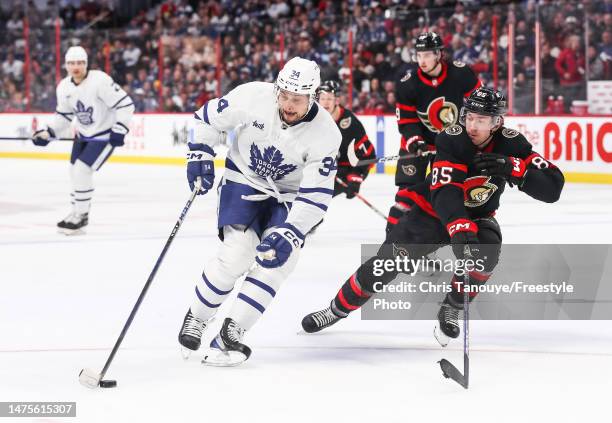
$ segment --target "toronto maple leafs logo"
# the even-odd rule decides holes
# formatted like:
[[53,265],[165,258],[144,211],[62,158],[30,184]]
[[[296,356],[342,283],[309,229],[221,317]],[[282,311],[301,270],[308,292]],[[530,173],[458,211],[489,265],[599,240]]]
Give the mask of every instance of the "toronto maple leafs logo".
[[265,148],[262,156],[261,150],[253,142],[250,149],[250,163],[249,168],[263,178],[269,176],[275,181],[282,179],[283,177],[296,170],[298,166],[291,164],[283,164],[283,156],[280,150],[273,146]]
[[76,113],[75,113],[80,124],[87,126],[93,124],[93,117],[92,119],[93,111],[93,107],[86,108],[84,104],[79,100],[76,106]]

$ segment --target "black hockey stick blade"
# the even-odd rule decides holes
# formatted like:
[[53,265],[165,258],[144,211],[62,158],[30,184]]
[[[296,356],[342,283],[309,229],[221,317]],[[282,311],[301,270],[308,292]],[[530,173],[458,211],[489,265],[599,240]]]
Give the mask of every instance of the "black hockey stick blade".
[[439,363],[444,376],[444,377],[452,379],[466,389],[468,388],[468,381],[460,371],[451,363],[447,359],[442,359],[437,363]]

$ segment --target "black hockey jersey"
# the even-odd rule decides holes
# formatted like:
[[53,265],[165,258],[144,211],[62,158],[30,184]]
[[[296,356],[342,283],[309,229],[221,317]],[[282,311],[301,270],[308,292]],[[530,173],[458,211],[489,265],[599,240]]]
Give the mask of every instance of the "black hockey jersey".
[[351,173],[361,175],[365,180],[370,169],[373,165],[356,167],[352,167],[348,161],[347,152],[350,141],[355,140],[354,148],[357,157],[361,160],[372,159],[376,157],[375,149],[373,145],[370,141],[362,124],[354,114],[353,112],[346,108],[340,107],[340,113],[339,118],[336,122],[340,130],[342,137],[342,141],[338,153],[338,175],[342,180],[345,175]]
[[433,78],[422,72],[419,67],[416,71],[410,71],[398,82],[396,90],[396,115],[399,131],[402,136],[400,154],[405,152],[407,143],[416,139],[415,137],[421,138],[433,148],[436,135],[449,126],[457,123],[464,98],[477,88],[482,85],[478,78],[470,68],[460,61],[449,63],[443,61],[441,74],[437,77]]
[[501,177],[477,174],[472,162],[478,153],[495,153],[519,159],[520,166],[524,166],[527,170],[518,189],[536,199],[545,202],[554,202],[558,200],[564,184],[564,176],[556,166],[532,150],[532,146],[523,135],[513,129],[502,127],[495,132],[491,141],[483,150],[478,150],[469,137],[464,127],[460,125],[453,125],[436,137],[437,154],[432,166],[432,170],[424,182],[408,189],[399,190],[395,200],[409,209],[415,204],[428,214],[439,219],[444,226],[459,219],[474,219],[494,215],[500,204],[500,198],[506,186],[506,179]]

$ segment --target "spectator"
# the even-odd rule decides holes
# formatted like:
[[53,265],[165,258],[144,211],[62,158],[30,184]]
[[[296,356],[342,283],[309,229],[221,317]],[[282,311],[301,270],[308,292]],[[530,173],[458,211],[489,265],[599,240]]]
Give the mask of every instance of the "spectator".
[[15,81],[21,81],[23,78],[23,70],[24,64],[21,60],[15,59],[14,54],[12,53],[8,53],[7,58],[2,64],[2,68],[3,74],[11,77]]
[[569,35],[566,40],[566,46],[559,55],[555,63],[555,68],[558,72],[561,87],[565,103],[565,110],[569,110],[572,99],[584,99],[584,87],[583,87],[585,67],[585,61],[584,57],[579,50],[580,48],[580,37],[577,35]]

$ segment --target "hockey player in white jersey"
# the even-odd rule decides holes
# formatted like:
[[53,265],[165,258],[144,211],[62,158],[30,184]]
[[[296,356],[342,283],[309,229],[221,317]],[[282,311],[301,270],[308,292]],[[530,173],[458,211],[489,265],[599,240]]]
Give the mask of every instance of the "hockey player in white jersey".
[[115,148],[123,145],[134,110],[132,98],[103,71],[87,69],[88,58],[85,49],[79,46],[73,46],[68,49],[65,56],[65,67],[69,75],[59,83],[56,90],[57,106],[53,122],[43,129],[36,131],[33,135],[33,143],[38,146],[44,146],[70,129],[73,122],[76,130],[76,134],[70,158],[72,191],[71,196],[72,209],[70,214],[57,224],[59,231],[68,235],[82,232],[88,221],[91,200],[94,190],[93,175],[105,162],[110,156]]
[[197,144],[189,144],[187,175],[192,190],[197,177],[202,179],[202,194],[213,188],[214,181],[213,148],[223,137],[224,132],[235,130],[236,136],[227,155],[224,174],[218,186],[218,230],[222,243],[215,257],[208,262],[196,286],[192,304],[185,317],[179,336],[179,343],[188,350],[199,350],[203,331],[241,276],[247,274],[218,336],[214,338],[204,356],[203,363],[215,365],[236,365],[249,358],[251,351],[242,341],[245,332],[251,329],[269,305],[282,283],[294,269],[307,234],[323,217],[332,198],[336,171],[336,157],[342,136],[332,117],[315,103],[316,90],[320,83],[320,73],[316,62],[296,57],[286,63],[275,83],[253,82],[239,86],[223,97],[211,100],[195,113]]

